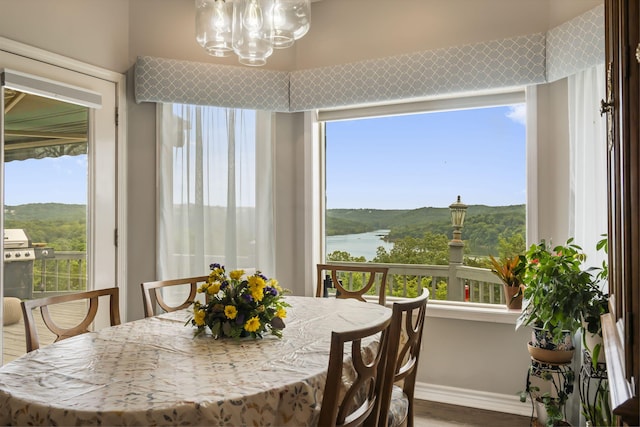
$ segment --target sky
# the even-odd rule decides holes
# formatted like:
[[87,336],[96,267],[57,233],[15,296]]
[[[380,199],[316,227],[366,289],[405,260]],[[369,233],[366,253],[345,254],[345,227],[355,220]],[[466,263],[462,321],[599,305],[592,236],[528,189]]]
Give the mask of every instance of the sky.
[[5,163],[5,204],[11,206],[32,203],[47,203],[52,202],[70,204],[87,204],[87,154],[75,156],[64,156],[56,158],[33,159],[27,160],[18,160]]
[[[447,207],[460,195],[463,203],[495,206],[525,203],[525,109],[523,105],[509,106],[332,122],[327,122],[327,162],[326,185],[327,208],[415,209],[422,207]],[[87,155],[10,162],[5,164],[5,204],[10,205],[53,202],[60,203],[87,204]]]
[[328,208],[414,209],[422,207],[448,207],[460,195],[463,203],[494,206],[525,204],[525,105],[506,106],[469,110],[462,110],[344,121],[328,122],[326,127],[327,141],[326,203]]

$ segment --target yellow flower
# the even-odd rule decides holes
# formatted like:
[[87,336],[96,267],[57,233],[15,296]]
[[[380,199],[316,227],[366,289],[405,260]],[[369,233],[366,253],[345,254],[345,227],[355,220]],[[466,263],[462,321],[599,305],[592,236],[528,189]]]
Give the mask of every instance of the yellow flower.
[[204,293],[207,292],[208,286],[209,288],[209,283],[204,283],[198,288],[198,292],[200,293]]
[[205,318],[206,312],[203,310],[197,310],[194,315],[194,320],[196,325],[199,326],[203,326],[205,323]]
[[260,322],[259,318],[256,316],[251,318],[245,323],[244,328],[247,332],[253,332],[257,331],[260,327]]
[[278,308],[276,312],[276,317],[278,317],[282,319],[286,318],[286,314],[287,314],[285,309],[283,308]]
[[214,295],[218,293],[220,289],[221,285],[222,284],[218,281],[215,281],[208,286],[207,293],[210,295]]
[[267,286],[269,286],[275,289],[280,293],[282,293],[283,289],[280,287],[279,282],[275,279],[271,279],[267,282]]
[[227,305],[224,310],[225,316],[229,319],[235,319],[237,315],[237,311],[236,307],[231,305]]
[[240,280],[244,274],[244,270],[240,269],[238,270],[231,271],[229,275],[232,280]]
[[248,278],[248,283],[250,288],[254,288],[258,287],[262,289],[266,286],[266,284],[263,278],[256,276],[252,276]]
[[255,301],[259,302],[263,300],[264,296],[264,293],[262,288],[251,288],[251,295]]
[[224,270],[221,268],[215,268],[215,269],[211,271],[209,275],[210,281],[220,280],[224,279],[225,275],[224,274]]

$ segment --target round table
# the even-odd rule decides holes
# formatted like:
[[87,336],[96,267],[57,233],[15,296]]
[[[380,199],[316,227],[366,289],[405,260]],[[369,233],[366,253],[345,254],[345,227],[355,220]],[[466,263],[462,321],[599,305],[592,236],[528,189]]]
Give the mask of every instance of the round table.
[[368,326],[373,321],[391,317],[391,310],[377,304],[348,299],[320,298],[286,296],[289,307],[283,339],[269,335],[260,340],[213,339],[208,335],[193,338],[194,327],[184,325],[190,311],[184,310],[139,320],[70,338],[32,352],[0,368],[0,425],[274,425],[316,425],[328,364],[331,332]]

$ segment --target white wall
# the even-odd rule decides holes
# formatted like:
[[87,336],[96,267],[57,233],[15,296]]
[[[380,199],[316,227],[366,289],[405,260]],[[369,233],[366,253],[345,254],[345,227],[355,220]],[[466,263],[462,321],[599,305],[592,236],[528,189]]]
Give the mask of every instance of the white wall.
[[323,0],[313,4],[311,29],[307,35],[296,43],[296,69],[303,69],[384,57],[413,52],[474,43],[543,32],[601,4],[601,0],[406,0],[399,1],[379,0]]
[[64,0],[48,1],[28,0],[22,1],[0,0],[0,36],[113,71],[124,72],[130,67],[129,55],[129,0]]
[[[277,52],[267,66],[274,69],[307,68],[543,31],[600,4],[602,0],[408,0],[397,2],[385,0],[323,0],[313,4],[311,32],[292,49]],[[131,85],[131,68],[138,54],[205,62],[235,64],[235,59],[217,60],[203,53],[194,41],[192,0],[58,0],[49,2],[38,0],[0,0],[0,36],[25,43],[114,71],[127,73]],[[427,323],[419,380],[430,384],[486,393],[513,396],[523,388],[528,358],[526,351],[527,331],[514,331],[511,324],[446,319],[429,316]],[[155,107],[150,104],[137,105],[129,98],[128,111],[128,272],[127,291],[130,305],[127,309],[127,319],[143,317],[139,282],[155,279],[155,184],[156,180]],[[302,114],[277,114],[276,185],[277,276],[282,283],[301,294],[304,281],[304,260],[300,258],[304,221]],[[561,81],[540,88],[539,115],[540,119],[539,224],[540,236],[560,241],[566,237],[567,219],[563,217],[568,199],[568,133],[566,129],[566,84]],[[360,12],[360,20],[349,19],[347,13]]]

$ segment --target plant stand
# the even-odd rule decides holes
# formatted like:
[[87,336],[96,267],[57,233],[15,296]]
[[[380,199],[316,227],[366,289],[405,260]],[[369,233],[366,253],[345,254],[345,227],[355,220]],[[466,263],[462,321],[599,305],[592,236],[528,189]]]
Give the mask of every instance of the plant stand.
[[[571,362],[558,364],[542,362],[531,357],[531,363],[527,374],[525,391],[529,396],[535,411],[532,411],[531,426],[547,426],[547,420],[551,418],[556,420],[555,425],[569,425],[566,421],[565,405],[569,394],[573,392],[573,386],[575,375],[571,367]],[[535,412],[538,417],[533,417]]]
[[594,366],[591,355],[586,349],[583,352],[583,362],[580,371],[579,393],[583,414],[588,422],[593,426],[600,426],[611,425],[613,418],[609,402],[609,394],[606,363],[599,362]]

